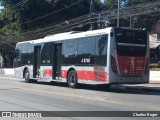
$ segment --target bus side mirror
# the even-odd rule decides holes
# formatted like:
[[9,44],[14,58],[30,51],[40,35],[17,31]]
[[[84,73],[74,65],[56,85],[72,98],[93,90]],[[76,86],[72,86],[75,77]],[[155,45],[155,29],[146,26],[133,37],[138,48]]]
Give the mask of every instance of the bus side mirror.
[[16,49],[14,53],[14,58],[17,59],[18,59],[19,53],[18,49],[17,51]]
[[17,56],[17,51],[14,51],[14,58],[18,57]]

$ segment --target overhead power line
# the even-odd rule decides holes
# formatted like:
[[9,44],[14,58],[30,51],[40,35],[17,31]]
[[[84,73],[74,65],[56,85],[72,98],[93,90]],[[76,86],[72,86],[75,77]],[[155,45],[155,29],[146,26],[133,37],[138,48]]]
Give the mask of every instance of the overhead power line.
[[27,2],[29,0],[24,0],[17,3],[17,4],[12,7],[15,8]]
[[[14,39],[21,37],[23,39],[21,40],[26,40],[26,38],[31,39],[36,39],[38,38],[43,37],[49,34],[53,34],[57,33],[56,30],[64,29],[63,32],[65,32],[67,27],[71,30],[70,28],[72,25],[72,28],[75,28],[76,27],[76,23],[78,28],[81,23],[83,26],[84,22],[91,20],[89,18],[89,14],[87,14],[85,15],[75,18],[65,21],[62,22],[58,24],[54,24],[46,27],[44,27],[37,29],[29,31],[24,32],[20,34],[14,35]],[[7,42],[12,41],[13,37],[12,35],[4,37],[2,39],[9,41]]]
[[[108,11],[104,12],[100,17],[99,15],[100,13],[93,14],[92,18],[91,16],[90,18],[90,14],[88,14],[75,18],[65,21],[55,24],[47,26],[41,26],[40,28],[33,30],[27,31],[18,35],[16,35],[15,34],[14,39],[18,38],[24,41],[24,40],[28,40],[40,38],[46,36],[50,34],[55,34],[61,32],[65,32],[71,30],[76,27],[80,27],[89,24],[97,22],[100,18],[100,21],[105,21],[107,17],[108,22],[109,21],[117,19],[117,9],[116,9],[112,11]],[[122,18],[137,15],[137,16],[140,15],[155,13],[159,13],[160,11],[160,3],[158,2],[154,2],[156,3],[151,3],[141,4],[137,6],[133,6],[121,9],[120,10],[120,18]],[[8,39],[7,40],[8,42],[10,41],[14,42],[12,41],[13,37],[14,36],[9,36],[7,37],[3,37],[5,38],[4,40]]]
[[33,22],[33,21],[37,21],[38,20],[46,17],[52,15],[61,11],[69,8],[75,5],[80,3],[81,2],[85,0],[79,0],[79,1],[72,4],[63,8],[53,12],[47,14],[36,18],[28,21],[20,24],[21,25]]
[[[123,18],[123,17],[136,16],[147,14],[153,13],[155,12],[159,12],[160,8],[160,2],[158,1],[156,2],[151,2],[143,4],[136,5],[128,7],[127,7],[120,9],[120,17]],[[117,9],[113,9],[115,10],[103,12],[103,15],[101,16],[107,16],[108,18],[112,18],[112,19],[116,17],[117,17]]]

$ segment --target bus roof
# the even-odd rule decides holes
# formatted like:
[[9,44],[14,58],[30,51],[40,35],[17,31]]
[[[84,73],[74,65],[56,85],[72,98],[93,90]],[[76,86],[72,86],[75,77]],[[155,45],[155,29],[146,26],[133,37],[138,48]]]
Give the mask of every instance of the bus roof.
[[[62,33],[50,35],[43,38],[34,40],[19,42],[16,44],[28,43],[28,42],[32,44],[36,44],[46,42],[59,41],[68,39],[81,38],[90,36],[94,36],[99,35],[108,34],[110,33],[112,28],[115,28],[113,27],[107,27],[109,28],[95,30],[82,32],[80,31],[73,31]],[[134,28],[121,28],[124,29],[136,29]]]
[[18,42],[17,44],[30,43],[34,43],[36,41],[42,40],[43,38],[39,39],[38,39],[26,41]]
[[70,39],[79,38],[91,36],[100,35],[106,34],[110,33],[111,28],[112,27],[108,28],[96,30],[83,32],[79,32],[75,31],[77,32],[74,31],[63,33],[52,35],[44,37],[44,39],[41,39],[43,40],[38,42],[44,42],[42,41],[47,42],[48,42],[60,40],[60,41],[63,40]]

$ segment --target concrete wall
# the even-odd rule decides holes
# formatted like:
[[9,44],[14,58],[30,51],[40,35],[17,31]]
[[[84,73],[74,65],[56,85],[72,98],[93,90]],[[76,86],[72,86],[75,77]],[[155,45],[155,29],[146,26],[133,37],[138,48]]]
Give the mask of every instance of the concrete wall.
[[[160,71],[150,71],[150,80],[153,81],[160,81]],[[14,69],[12,68],[0,68],[0,75],[14,75]]]
[[150,80],[153,81],[160,81],[160,71],[150,71]]
[[14,69],[12,68],[0,68],[0,75],[14,75]]

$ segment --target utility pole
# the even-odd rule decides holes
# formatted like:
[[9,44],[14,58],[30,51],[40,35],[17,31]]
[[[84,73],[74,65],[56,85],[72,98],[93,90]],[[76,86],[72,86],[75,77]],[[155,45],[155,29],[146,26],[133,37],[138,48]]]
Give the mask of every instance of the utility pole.
[[132,18],[130,14],[130,27],[132,27]]
[[91,0],[90,3],[90,30],[93,30],[93,26],[92,22],[91,18],[92,20],[92,13],[93,5],[93,1]]
[[118,1],[118,5],[117,18],[117,27],[119,27],[119,13],[120,5],[119,0]]

